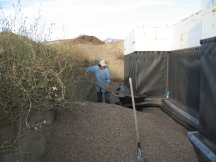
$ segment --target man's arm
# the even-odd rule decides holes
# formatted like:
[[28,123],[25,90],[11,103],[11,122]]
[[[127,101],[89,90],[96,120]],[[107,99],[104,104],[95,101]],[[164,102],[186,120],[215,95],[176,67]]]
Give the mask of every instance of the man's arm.
[[98,66],[90,66],[92,67],[88,67],[86,70],[87,74],[89,72],[95,72],[97,67]]

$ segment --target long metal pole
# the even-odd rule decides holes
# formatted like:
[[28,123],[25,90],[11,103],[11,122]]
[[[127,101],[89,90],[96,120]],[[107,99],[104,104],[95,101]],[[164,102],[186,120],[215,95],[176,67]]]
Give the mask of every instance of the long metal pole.
[[135,126],[136,132],[137,142],[140,143],[140,139],[139,135],[138,131],[139,133],[138,128],[137,120],[136,111],[135,104],[133,91],[132,80],[133,79],[129,78],[130,87],[132,102],[133,110],[135,122]]
[[167,75],[166,80],[166,90],[165,94],[166,98],[169,98],[169,88],[168,90],[169,82],[169,53],[167,53],[167,67],[166,71]]
[[135,123],[136,134],[137,140],[138,151],[138,155],[137,157],[139,161],[143,162],[146,160],[142,157],[141,148],[141,144],[139,134],[137,119],[136,112],[134,97],[133,91],[132,80],[133,79],[129,78],[130,87],[132,102],[134,115]]

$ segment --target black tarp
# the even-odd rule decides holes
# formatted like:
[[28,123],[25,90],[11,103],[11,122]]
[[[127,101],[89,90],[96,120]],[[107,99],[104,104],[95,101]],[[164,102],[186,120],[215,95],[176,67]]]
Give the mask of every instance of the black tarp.
[[133,85],[134,89],[135,92],[141,95],[145,94],[148,97],[160,97],[164,96],[165,91],[166,87],[166,77],[167,57],[166,52],[150,52],[147,51],[143,52],[135,52],[131,54],[125,56],[125,61],[124,68],[125,66],[124,84],[129,87],[128,79],[131,77],[133,81]]
[[173,102],[178,105],[187,112],[197,117],[198,117],[199,108],[200,84],[200,48],[194,48],[192,49],[187,49],[179,51],[172,51],[170,55],[169,54],[168,75],[168,87],[169,95]]
[[185,111],[193,116],[198,117],[199,105],[200,93],[199,95],[200,87],[200,48],[193,48],[180,51],[163,52],[159,51],[143,51],[141,52],[137,51],[131,54],[125,56],[125,76],[124,83],[128,88],[129,86],[128,80],[130,76],[133,81],[134,91],[141,95],[145,95],[151,98],[161,98],[165,97],[168,91],[171,100]]
[[137,56],[136,51],[135,53],[128,55],[127,54],[124,58],[124,83],[127,88],[130,89],[129,82],[129,78],[132,78],[133,88],[133,89],[135,92],[136,94],[137,92],[136,84],[137,82]]
[[137,83],[137,92],[141,94],[146,94],[147,96],[154,97],[163,97],[165,93],[166,87],[166,82],[167,74],[166,70],[167,64],[167,53],[165,52],[145,52],[138,54],[137,61],[137,76],[138,74]]
[[216,87],[216,37],[208,39],[204,40],[201,41],[201,54],[202,52],[201,59],[201,70],[200,91],[200,124],[199,131],[203,136],[216,145]]
[[[128,78],[132,76],[135,91],[142,95],[146,94],[146,96],[152,98],[161,96],[165,98],[167,94],[169,97],[163,103],[164,110],[166,109],[174,116],[193,127],[198,128],[199,133],[193,133],[189,134],[189,137],[196,149],[200,148],[200,156],[208,157],[210,152],[207,151],[205,156],[204,146],[205,147],[216,153],[216,85],[216,37],[207,39],[201,41],[201,47],[168,52],[135,52],[125,56],[125,85],[129,87]],[[189,122],[186,120],[190,120],[194,123]],[[214,154],[214,158],[216,158],[216,154]],[[197,140],[193,143],[195,138]],[[178,114],[184,114],[182,116]],[[193,118],[195,122],[191,119]],[[200,147],[203,142],[202,147]]]

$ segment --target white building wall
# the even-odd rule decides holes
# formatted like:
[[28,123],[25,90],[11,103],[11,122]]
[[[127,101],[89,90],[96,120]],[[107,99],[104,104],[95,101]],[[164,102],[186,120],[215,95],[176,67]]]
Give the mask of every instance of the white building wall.
[[127,37],[124,41],[124,54],[129,54],[135,51],[136,51],[135,46],[135,30],[133,30]]
[[181,21],[174,25],[173,26],[172,45],[172,50],[176,50],[200,46],[200,41],[202,34],[202,25],[201,16],[201,12],[199,12]]
[[141,26],[136,28],[135,37],[135,45],[136,51],[167,51],[171,50],[170,42],[171,38],[171,27],[166,25],[157,25],[152,26],[148,25],[149,26],[145,25],[146,26]]
[[135,51],[170,51],[171,49],[171,37],[172,33],[171,31],[171,27],[167,25],[139,25],[133,30],[125,40],[124,46],[125,50],[125,55],[129,54]]
[[202,0],[202,10],[205,10],[211,8],[216,5],[216,0]]
[[200,46],[200,40],[203,39],[214,37],[216,36],[216,0],[202,0],[202,10],[175,24],[171,26],[165,25],[140,25],[135,28],[129,35],[125,40],[125,55],[129,54],[135,51],[168,51],[196,47]]
[[216,0],[202,0],[202,39],[204,39],[216,36]]

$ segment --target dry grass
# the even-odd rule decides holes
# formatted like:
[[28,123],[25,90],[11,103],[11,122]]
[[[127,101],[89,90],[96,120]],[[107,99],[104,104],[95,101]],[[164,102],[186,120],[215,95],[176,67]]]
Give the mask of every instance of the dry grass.
[[104,59],[106,60],[110,69],[112,79],[120,81],[123,81],[124,71],[123,42],[124,41],[120,41],[111,43],[99,44],[100,45],[85,44],[75,44],[67,42],[67,43],[60,41],[57,42],[50,45],[54,47],[60,51],[63,51],[69,55],[71,55],[75,57],[80,58],[83,60],[88,60],[88,61],[97,63],[99,60]]

